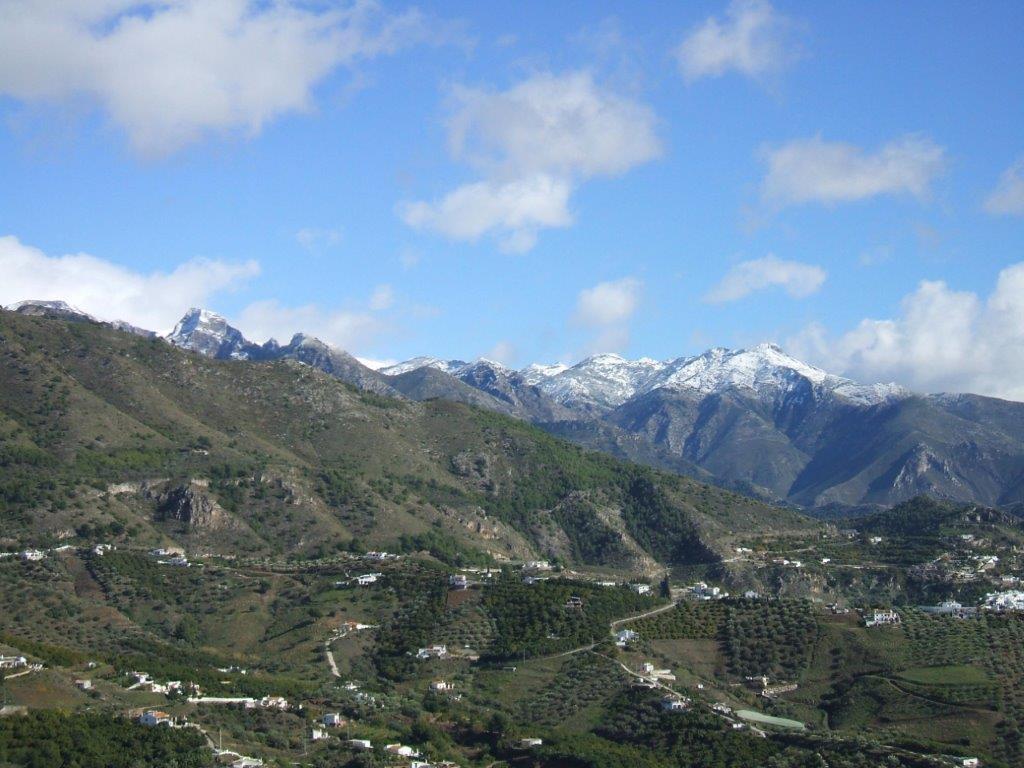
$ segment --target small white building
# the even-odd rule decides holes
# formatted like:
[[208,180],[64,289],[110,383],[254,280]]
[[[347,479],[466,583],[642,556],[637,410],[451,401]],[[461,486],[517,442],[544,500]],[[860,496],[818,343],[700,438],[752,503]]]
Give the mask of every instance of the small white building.
[[528,737],[526,738],[522,738],[518,740],[517,744],[520,749],[533,749],[543,745],[543,740],[540,738]]
[[345,718],[338,713],[327,713],[322,718],[322,724],[327,727],[343,727],[346,723]]
[[661,706],[664,711],[675,712],[679,712],[686,711],[689,707],[689,701],[682,697],[668,695],[662,699]]
[[173,719],[168,713],[157,710],[148,710],[139,717],[139,722],[143,725],[151,727],[161,725],[165,725],[169,726],[173,724]]
[[634,592],[639,595],[649,594],[651,591],[651,587],[649,584],[641,583],[634,583],[630,585],[630,589]]
[[266,696],[261,699],[259,703],[261,707],[269,709],[276,709],[284,711],[289,709],[289,703],[286,698],[279,696]]
[[315,742],[327,739],[330,737],[329,733],[321,728],[313,727],[311,730],[311,740]]
[[352,748],[358,750],[372,750],[372,744],[370,740],[362,739],[347,739],[346,744]]
[[405,757],[419,757],[420,753],[411,746],[403,745],[399,743],[385,745],[384,750],[389,753]]
[[616,643],[619,647],[624,647],[629,643],[634,641],[639,637],[638,633],[633,630],[627,629],[622,629],[615,633]]
[[468,586],[468,579],[466,575],[462,574],[453,574],[449,576],[449,586],[453,589],[466,589]]
[[28,662],[26,656],[6,656],[0,655],[0,670],[11,669],[15,669],[28,666]]
[[45,558],[45,554],[43,551],[35,549],[28,549],[21,552],[20,556],[23,561],[31,562],[40,561]]
[[92,689],[93,685],[91,679],[75,679],[75,684],[80,690],[87,691]]
[[875,610],[870,615],[865,618],[865,626],[869,627],[878,626],[889,626],[899,624],[900,620],[899,614],[894,610]]
[[264,765],[262,759],[246,756],[242,756],[230,764],[232,768],[259,768]]
[[430,690],[437,692],[445,692],[455,690],[455,687],[453,683],[443,680],[435,680],[430,683]]
[[368,586],[376,583],[383,574],[377,573],[369,573],[367,574],[360,575],[355,578],[355,583],[359,586]]
[[443,658],[447,656],[448,652],[446,645],[442,644],[437,644],[419,649],[416,655],[418,659]]

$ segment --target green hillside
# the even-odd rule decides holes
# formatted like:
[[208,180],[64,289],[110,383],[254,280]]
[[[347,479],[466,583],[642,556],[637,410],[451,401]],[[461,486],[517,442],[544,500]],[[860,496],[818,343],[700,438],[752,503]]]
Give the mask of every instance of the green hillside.
[[683,478],[646,469],[574,447],[522,422],[451,402],[415,403],[357,391],[332,377],[296,362],[217,361],[91,323],[1,313],[0,318],[0,517],[6,547],[96,542],[183,546],[222,554],[325,555],[349,547],[425,548],[453,561],[540,557],[578,564],[654,573],[663,565],[715,561],[731,535],[751,531],[805,530],[816,525],[796,514]]

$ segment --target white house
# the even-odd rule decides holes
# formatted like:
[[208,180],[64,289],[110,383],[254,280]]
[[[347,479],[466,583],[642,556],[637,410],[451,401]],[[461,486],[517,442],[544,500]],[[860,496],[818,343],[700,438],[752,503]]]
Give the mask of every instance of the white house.
[[362,739],[349,739],[346,743],[354,749],[361,750],[368,750],[372,749],[372,744],[370,740]]
[[139,721],[142,725],[151,726],[165,725],[169,726],[173,724],[173,719],[168,713],[157,710],[150,710],[145,712],[140,716]]
[[420,753],[410,746],[394,743],[396,744],[391,744],[385,745],[384,750],[389,753],[405,757],[419,757]]
[[327,713],[322,718],[322,722],[325,727],[341,727],[345,725],[347,721],[338,713]]
[[21,552],[21,559],[24,561],[40,561],[44,559],[45,553],[42,551],[34,549],[28,549]]
[[443,680],[435,680],[430,683],[430,688],[432,691],[441,692],[451,691],[455,689],[454,684]]
[[14,669],[27,666],[28,662],[26,656],[6,656],[0,655],[0,670],[7,669]]
[[261,699],[259,703],[261,707],[270,709],[287,710],[289,709],[289,703],[284,697],[278,696],[266,696]]
[[635,640],[639,637],[638,633],[629,629],[624,629],[619,631],[615,635],[616,641],[616,645],[623,647]]
[[865,617],[865,626],[869,627],[878,626],[895,625],[900,623],[900,618],[898,614],[895,610],[875,610],[870,617]]
[[684,698],[670,695],[663,698],[661,704],[662,709],[665,711],[675,712],[686,711],[689,707],[689,701]]
[[311,741],[317,741],[324,740],[329,738],[329,733],[325,730],[315,727],[311,728]]
[[630,589],[636,593],[640,595],[647,594],[651,592],[651,587],[649,584],[641,583],[634,583],[630,585]]
[[75,684],[80,690],[87,691],[92,689],[93,685],[91,679],[76,679]]
[[367,586],[376,583],[382,574],[376,573],[370,573],[368,574],[364,574],[356,577],[355,581],[358,586]]
[[520,749],[532,749],[543,745],[543,740],[540,738],[527,737],[529,738],[520,738],[517,744]]
[[468,579],[466,575],[462,574],[453,574],[449,576],[449,586],[454,589],[466,589],[468,586]]
[[427,659],[432,657],[441,658],[446,657],[448,652],[446,645],[438,644],[419,649],[416,655],[418,659]]
[[231,768],[259,768],[264,765],[262,759],[246,756],[242,756],[230,764]]

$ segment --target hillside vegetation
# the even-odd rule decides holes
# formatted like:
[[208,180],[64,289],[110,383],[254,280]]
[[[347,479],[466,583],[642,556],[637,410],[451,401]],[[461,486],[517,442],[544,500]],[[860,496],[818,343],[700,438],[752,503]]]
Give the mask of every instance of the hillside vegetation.
[[566,562],[649,572],[670,564],[716,561],[731,535],[753,530],[810,529],[814,524],[796,514],[709,486],[579,449],[520,421],[447,401],[411,402],[360,391],[294,360],[263,363],[214,360],[95,324],[1,312],[0,317],[0,513],[7,547],[107,540],[151,546],[178,543],[188,548],[224,553],[320,555],[361,546],[408,548],[420,545],[447,559],[548,557]]

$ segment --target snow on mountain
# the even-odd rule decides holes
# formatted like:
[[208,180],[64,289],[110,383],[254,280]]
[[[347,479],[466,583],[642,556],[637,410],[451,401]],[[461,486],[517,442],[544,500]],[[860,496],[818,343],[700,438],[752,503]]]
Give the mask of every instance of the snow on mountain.
[[765,343],[746,350],[712,349],[698,356],[665,361],[649,359],[629,360],[614,354],[597,355],[568,368],[546,375],[543,366],[532,366],[523,372],[542,390],[564,405],[610,410],[637,396],[661,387],[688,388],[707,394],[731,390],[748,390],[761,399],[773,401],[807,382],[820,395],[833,394],[861,405],[869,405],[909,394],[896,384],[861,385],[802,362],[786,354],[777,345]]
[[455,360],[447,361],[428,356],[418,356],[402,362],[378,369],[380,373],[392,376],[400,375],[417,369],[428,367],[437,369],[450,374],[467,364],[463,361]]
[[628,360],[616,354],[609,353],[592,356],[554,375],[539,379],[536,384],[540,389],[562,404],[604,409],[614,408],[637,394],[649,390],[651,380],[666,367],[665,363],[646,358],[635,360]]
[[63,301],[57,300],[24,300],[7,306],[6,309],[21,314],[39,316],[48,316],[87,320],[94,322],[100,322],[96,317]]
[[176,346],[215,358],[250,359],[259,346],[245,339],[241,332],[229,324],[225,318],[211,311],[199,308],[192,308],[186,313],[167,337],[168,341]]
[[718,392],[730,389],[747,389],[763,399],[775,399],[780,393],[786,394],[803,381],[809,382],[815,391],[822,394],[831,393],[860,404],[869,405],[893,397],[907,394],[903,389],[893,384],[860,385],[848,379],[834,375],[789,356],[774,344],[764,343],[750,349],[742,350],[712,349],[694,358],[682,359],[669,364],[664,373],[653,382],[653,386],[688,387],[704,393]]
[[550,378],[568,370],[569,366],[563,363],[549,364],[542,364],[534,363],[518,371],[529,385],[537,385],[542,381]]

